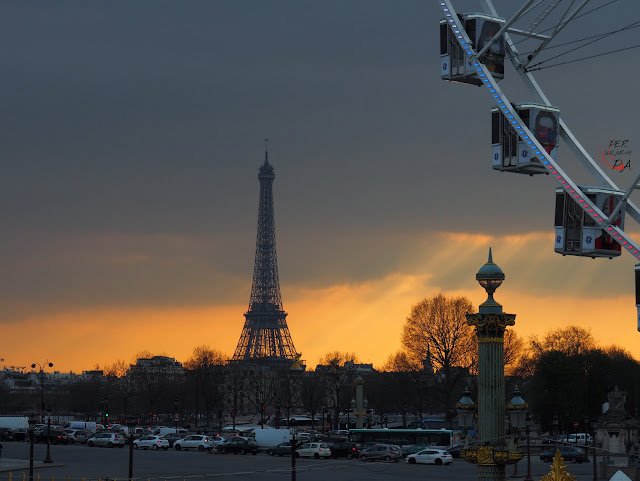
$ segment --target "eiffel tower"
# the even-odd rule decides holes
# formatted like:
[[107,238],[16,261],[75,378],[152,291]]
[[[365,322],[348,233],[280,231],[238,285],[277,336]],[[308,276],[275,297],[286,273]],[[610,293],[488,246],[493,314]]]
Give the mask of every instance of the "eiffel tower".
[[287,313],[283,311],[277,266],[273,198],[273,182],[275,178],[274,170],[268,160],[268,149],[265,147],[265,160],[259,170],[260,193],[256,250],[252,287],[248,311],[244,315],[246,319],[232,361],[258,363],[271,367],[289,368],[299,358],[292,341],[286,321]]

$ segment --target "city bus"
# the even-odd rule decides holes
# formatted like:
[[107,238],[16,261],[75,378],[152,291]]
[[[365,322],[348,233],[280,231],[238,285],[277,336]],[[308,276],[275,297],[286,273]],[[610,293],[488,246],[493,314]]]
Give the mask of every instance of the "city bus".
[[349,432],[350,441],[360,443],[381,443],[399,445],[402,449],[403,455],[412,454],[428,447],[447,450],[453,447],[454,439],[453,431],[444,429],[386,429],[351,429]]

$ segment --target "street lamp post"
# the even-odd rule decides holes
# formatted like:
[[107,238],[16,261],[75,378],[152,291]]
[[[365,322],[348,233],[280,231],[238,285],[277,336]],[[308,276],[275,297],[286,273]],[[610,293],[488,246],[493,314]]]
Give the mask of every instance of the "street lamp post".
[[321,406],[322,412],[322,434],[325,434],[325,420],[326,404],[324,403],[323,402]]
[[[593,481],[598,481],[597,472],[597,458],[595,440],[595,426],[594,426],[592,439],[593,443],[592,447],[593,461]],[[588,439],[589,435],[591,431],[591,422],[589,417],[585,417],[584,421],[586,434],[585,445],[588,448]],[[587,448],[586,451],[588,452]]]
[[46,457],[43,463],[53,463],[50,453],[50,440],[51,414],[51,410],[45,408],[44,392],[45,388],[44,377],[45,374],[44,369],[47,367],[53,367],[53,363],[48,361],[43,364],[37,363],[32,363],[31,367],[34,368],[39,367],[39,370],[41,382],[41,418],[43,422],[44,420],[45,409],[48,412],[47,427],[47,452]]
[[49,408],[47,411],[47,448],[46,457],[43,462],[44,463],[53,463],[50,452],[51,441],[50,432],[51,434],[50,428],[51,430],[51,411]]
[[531,420],[529,414],[527,414],[526,425],[527,447],[527,474],[524,481],[534,481],[531,474],[531,461],[530,438],[530,424]]
[[557,414],[553,414],[553,426],[555,437],[555,450],[557,453],[558,447],[558,430],[559,420]]
[[456,405],[456,408],[458,416],[458,425],[463,427],[464,445],[465,449],[469,448],[468,435],[467,427],[473,427],[473,420],[476,406],[474,402],[471,398],[469,389],[466,387],[463,395]]
[[127,421],[127,425],[129,433],[129,472],[128,470],[129,477],[129,481],[133,481],[133,444],[136,424],[136,420],[130,417]]
[[281,412],[280,414],[281,409],[281,405],[279,401],[276,405],[276,429],[280,429],[280,420]]
[[41,412],[41,422],[44,423],[45,408],[44,393],[45,388],[44,387],[44,377],[45,373],[44,370],[46,367],[53,367],[53,363],[48,361],[43,364],[37,363],[32,363],[31,368],[39,367],[39,371],[41,384],[41,404],[40,408]]
[[[513,395],[514,394],[507,407],[507,411],[509,412],[510,424],[515,429],[515,433],[512,433],[513,438],[513,448],[517,449],[517,443],[519,439],[521,427],[525,426],[528,406],[521,396],[519,390],[516,385]],[[517,460],[514,464],[514,469],[512,477],[517,477],[517,467],[518,463]]]
[[29,481],[33,481],[33,477],[34,467],[33,465],[34,461],[34,436],[35,438],[34,430],[36,421],[30,417],[28,421],[29,424],[28,433],[30,445],[29,454]]
[[179,400],[177,397],[174,401],[174,413],[175,425],[176,435],[178,432],[178,428],[179,408]]

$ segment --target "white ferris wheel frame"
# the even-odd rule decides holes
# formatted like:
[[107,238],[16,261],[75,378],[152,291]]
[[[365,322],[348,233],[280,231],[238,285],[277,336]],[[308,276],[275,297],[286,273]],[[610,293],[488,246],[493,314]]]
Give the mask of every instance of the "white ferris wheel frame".
[[[578,186],[550,156],[518,115],[516,110],[497,84],[491,73],[482,61],[482,56],[493,43],[486,44],[480,52],[476,52],[468,35],[458,20],[458,16],[450,0],[437,0],[443,12],[445,19],[458,43],[475,69],[483,85],[494,98],[501,112],[524,141],[531,157],[537,156],[550,174],[566,192],[572,195],[577,204],[601,227],[627,251],[636,259],[640,259],[640,245],[636,242],[618,226],[612,223],[624,202],[627,207],[626,211],[636,222],[640,223],[640,210],[628,197],[637,186],[640,176],[640,171],[614,211],[608,217],[596,206],[591,204],[587,196]],[[527,0],[517,13],[507,20],[494,37],[493,42],[503,35],[514,67],[524,82],[541,103],[552,106],[531,72],[527,71],[519,58],[514,44],[510,38],[509,33],[527,36],[541,40],[541,44],[532,55],[526,59],[528,64],[590,0],[583,0],[567,12],[562,21],[549,36],[510,27],[520,18],[529,11],[531,5],[540,0]],[[620,190],[581,145],[563,120],[560,119],[560,136],[577,158],[599,182],[612,189]],[[481,0],[487,13],[494,16],[499,16],[490,0]]]

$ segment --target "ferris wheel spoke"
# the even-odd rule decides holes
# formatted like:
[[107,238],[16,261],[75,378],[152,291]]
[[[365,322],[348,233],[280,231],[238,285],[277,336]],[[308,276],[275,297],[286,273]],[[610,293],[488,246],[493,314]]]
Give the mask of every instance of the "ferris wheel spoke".
[[[488,44],[478,52],[473,49],[474,43],[466,31],[460,16],[456,12],[451,0],[439,0],[446,22],[459,46],[464,59],[463,68],[464,76],[468,72],[476,77],[468,82],[484,86],[494,99],[501,114],[522,141],[530,159],[537,159],[546,170],[556,181],[560,187],[595,225],[608,235],[636,258],[640,260],[640,245],[624,232],[622,225],[616,225],[614,217],[606,215],[569,176],[543,146],[519,115],[518,111],[498,86],[492,73],[485,63],[482,54],[488,51]],[[566,139],[579,154],[580,160],[586,160],[598,177],[611,187],[615,185],[599,168],[578,142],[566,125],[561,121]],[[514,43],[507,39],[507,45],[512,52],[511,56],[518,71],[525,77],[526,83],[536,94],[545,105],[550,106],[548,99],[530,72],[526,72],[517,57],[517,52]],[[569,15],[572,19],[589,0],[583,0]],[[633,213],[638,214],[637,207],[628,201],[628,191],[622,200],[630,206]],[[492,15],[497,16],[491,0],[484,0]],[[508,39],[507,32],[510,25],[504,24],[500,30]],[[496,43],[496,36],[489,43]],[[527,2],[525,10],[529,7],[531,2]],[[467,61],[472,68],[468,70]]]

